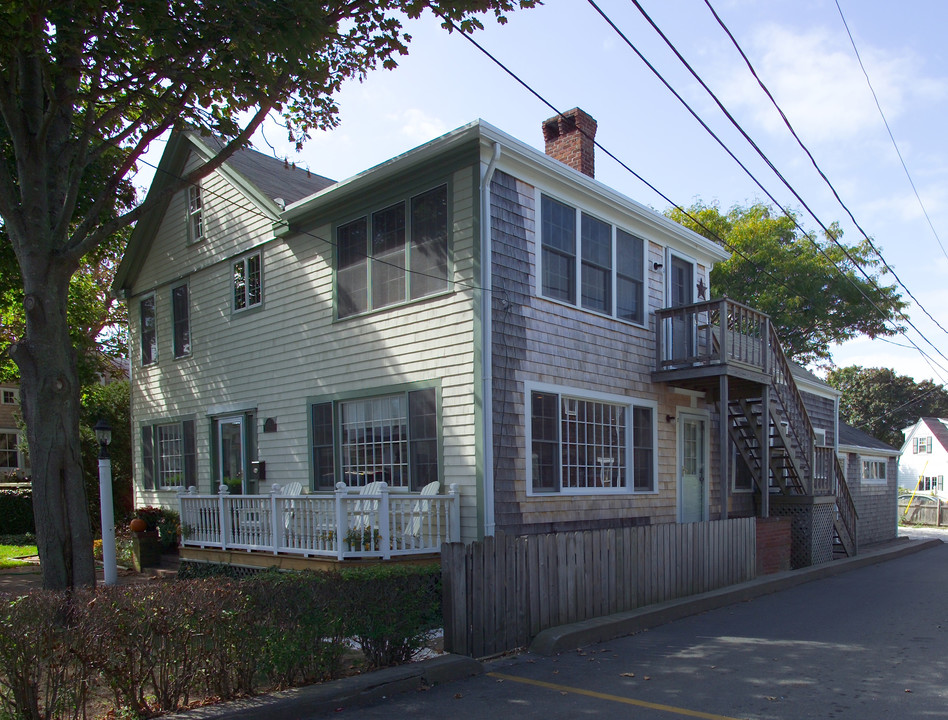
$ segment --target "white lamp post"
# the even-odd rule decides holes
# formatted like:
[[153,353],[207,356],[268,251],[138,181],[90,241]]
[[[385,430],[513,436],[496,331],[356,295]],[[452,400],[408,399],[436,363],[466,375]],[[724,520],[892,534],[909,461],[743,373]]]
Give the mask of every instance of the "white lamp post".
[[107,421],[100,419],[94,427],[96,437],[99,447],[98,459],[99,463],[100,507],[104,577],[104,585],[114,585],[117,581],[116,550],[113,503],[111,462],[108,448],[112,438],[111,428]]

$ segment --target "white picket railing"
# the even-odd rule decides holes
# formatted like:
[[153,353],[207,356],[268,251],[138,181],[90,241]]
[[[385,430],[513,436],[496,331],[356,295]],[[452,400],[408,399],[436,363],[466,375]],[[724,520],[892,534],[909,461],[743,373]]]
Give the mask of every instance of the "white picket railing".
[[230,495],[225,484],[218,495],[201,495],[192,487],[178,494],[181,529],[181,546],[186,547],[233,549],[342,559],[361,558],[378,558],[439,552],[443,542],[460,542],[460,510],[457,486],[452,484],[446,494],[423,496],[419,493],[391,492],[384,484],[378,493],[366,494],[340,483],[333,494],[283,495],[276,483],[267,495]]

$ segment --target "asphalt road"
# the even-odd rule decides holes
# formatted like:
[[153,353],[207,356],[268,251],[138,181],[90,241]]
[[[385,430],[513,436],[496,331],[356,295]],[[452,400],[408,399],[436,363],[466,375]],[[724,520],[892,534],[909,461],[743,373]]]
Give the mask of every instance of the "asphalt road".
[[387,699],[368,708],[339,708],[332,713],[309,716],[389,720],[393,718],[516,719],[636,718],[642,720],[688,718],[727,720],[826,718],[836,720],[859,720],[948,718],[948,543],[915,554],[802,585],[788,590],[678,621],[643,633],[550,658],[527,654],[488,663],[485,675]]

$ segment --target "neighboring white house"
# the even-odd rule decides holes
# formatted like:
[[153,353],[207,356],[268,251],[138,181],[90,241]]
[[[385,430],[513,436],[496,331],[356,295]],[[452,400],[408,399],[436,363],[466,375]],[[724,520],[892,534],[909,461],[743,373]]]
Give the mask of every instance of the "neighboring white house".
[[[249,150],[238,153],[211,176],[172,196],[138,223],[113,288],[129,304],[136,502],[175,507],[180,488],[253,494],[271,483],[300,483],[314,495],[384,479],[393,493],[418,490],[433,480],[459,489],[462,538],[469,541],[502,530],[512,535],[769,514],[774,495],[773,512],[797,517],[818,507],[831,535],[839,530],[855,550],[855,518],[851,502],[834,511],[840,472],[834,469],[835,400],[799,391],[767,317],[738,303],[706,298],[711,268],[729,256],[721,247],[597,181],[593,177],[595,121],[579,109],[542,123],[546,154],[478,120],[346,180],[334,183]],[[157,193],[219,148],[214,140],[188,132],[171,137],[150,193]],[[811,423],[808,397],[820,404]]]
[[28,476],[28,469],[26,465],[26,456],[21,450],[22,433],[18,425],[19,401],[19,386],[15,383],[0,383],[0,479]]
[[944,481],[948,473],[948,419],[927,417],[920,419],[913,425],[903,429],[905,441],[902,447],[898,468],[898,485],[901,490],[914,491],[948,500],[948,490]]

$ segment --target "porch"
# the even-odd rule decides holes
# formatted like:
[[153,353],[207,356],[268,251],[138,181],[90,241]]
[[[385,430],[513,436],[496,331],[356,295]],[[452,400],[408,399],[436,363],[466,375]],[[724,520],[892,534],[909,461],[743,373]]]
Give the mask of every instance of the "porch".
[[833,557],[834,546],[850,556],[857,551],[855,507],[834,448],[817,442],[817,435],[779,339],[768,315],[726,297],[656,311],[656,365],[651,377],[654,381],[702,392],[718,405],[721,517],[726,519],[732,462],[731,445],[737,451],[732,458],[746,467],[753,478],[760,517],[777,515],[804,516],[811,522],[816,507],[831,503],[829,533],[806,533],[795,531],[795,544],[820,544],[820,552],[800,552],[800,557]]
[[231,495],[224,484],[218,494],[199,495],[193,487],[178,495],[181,530],[180,551],[182,559],[257,567],[315,568],[349,562],[416,560],[439,556],[443,542],[460,542],[460,502],[457,486],[453,484],[445,494],[392,491],[383,482],[368,488],[350,487],[340,483],[333,493],[284,495],[279,485],[274,484],[267,495]]

